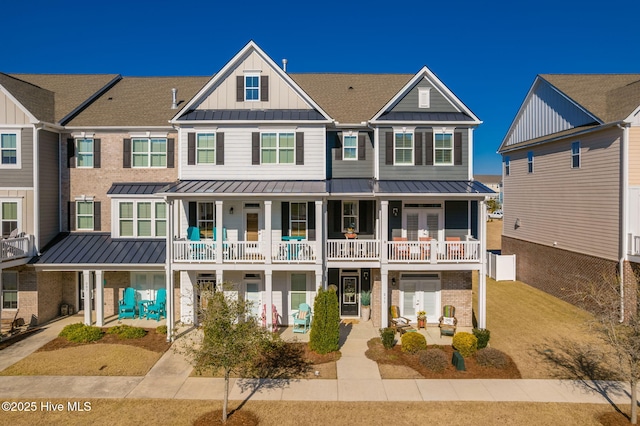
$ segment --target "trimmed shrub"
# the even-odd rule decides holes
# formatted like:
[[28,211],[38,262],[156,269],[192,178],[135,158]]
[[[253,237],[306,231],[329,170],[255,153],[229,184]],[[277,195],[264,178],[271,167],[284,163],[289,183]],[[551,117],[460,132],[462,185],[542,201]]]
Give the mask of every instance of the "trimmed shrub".
[[393,328],[387,327],[388,328],[381,329],[379,330],[383,346],[387,349],[392,349],[395,343],[395,336],[396,332]]
[[468,357],[474,354],[477,350],[478,340],[473,334],[465,332],[459,332],[454,335],[452,343],[453,347],[464,357]]
[[404,352],[412,353],[416,353],[421,350],[426,350],[427,348],[426,338],[421,334],[417,332],[407,332],[402,335],[401,340],[402,345],[401,350]]
[[156,328],[156,333],[161,334],[167,334],[167,326],[165,325],[161,325]]
[[107,329],[107,334],[113,334],[117,335],[121,339],[131,339],[140,338],[144,337],[147,333],[147,331],[139,327],[135,327],[123,324],[123,325],[114,326]]
[[67,326],[60,332],[59,336],[67,338],[67,340],[77,343],[86,343],[96,341],[102,338],[104,333],[99,327],[89,326],[79,323],[73,324]]
[[482,329],[474,328],[473,331],[473,335],[477,338],[478,344],[477,342],[477,347],[479,350],[484,348],[487,347],[488,343],[490,339],[490,331],[487,329]]
[[428,349],[425,351],[420,351],[419,356],[419,360],[421,364],[432,371],[437,372],[443,372],[449,364],[449,358],[445,352],[441,349]]
[[311,326],[309,346],[311,350],[321,354],[324,354],[339,350],[340,328],[340,312],[339,303],[336,292],[331,289],[327,290],[319,288],[315,299]]
[[476,360],[479,365],[486,367],[491,367],[495,368],[500,369],[506,368],[508,362],[506,355],[502,352],[496,349],[487,347],[479,350],[476,354]]

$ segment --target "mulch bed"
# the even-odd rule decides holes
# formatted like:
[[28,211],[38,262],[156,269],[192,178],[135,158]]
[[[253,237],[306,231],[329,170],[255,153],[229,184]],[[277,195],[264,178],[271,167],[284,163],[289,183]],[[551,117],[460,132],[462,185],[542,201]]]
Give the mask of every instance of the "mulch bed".
[[313,365],[322,364],[330,362],[334,362],[341,358],[341,354],[339,351],[327,353],[328,354],[320,354],[310,350],[308,344],[309,343],[298,342],[288,344],[295,346],[301,346],[304,351],[303,356],[306,361]]
[[195,420],[193,424],[195,426],[217,425],[236,426],[254,426],[259,424],[259,420],[256,415],[250,411],[244,410],[235,410],[228,413],[226,424],[222,422],[222,410],[218,409],[207,413]]
[[[368,358],[373,360],[380,364],[387,364],[405,366],[409,367],[428,379],[518,379],[522,378],[520,373],[517,367],[511,358],[505,354],[508,361],[507,366],[503,369],[482,366],[478,365],[474,356],[464,358],[466,371],[459,371],[450,363],[443,372],[438,373],[427,368],[420,363],[418,355],[402,352],[401,345],[397,345],[390,349],[385,349],[379,337],[371,340],[367,343],[369,348],[365,354]],[[442,349],[447,355],[448,359],[452,359],[454,350],[452,346],[447,346],[429,345],[427,349],[437,348]]]
[[78,343],[72,342],[63,337],[58,337],[41,347],[37,352],[44,351],[54,351],[60,349],[95,344],[113,344],[128,345],[137,347],[160,353],[165,352],[172,345],[166,339],[166,334],[157,333],[155,329],[144,329],[148,332],[144,337],[135,339],[123,339],[114,334],[106,334],[107,328],[103,328],[104,334],[102,338],[94,342],[84,343]]

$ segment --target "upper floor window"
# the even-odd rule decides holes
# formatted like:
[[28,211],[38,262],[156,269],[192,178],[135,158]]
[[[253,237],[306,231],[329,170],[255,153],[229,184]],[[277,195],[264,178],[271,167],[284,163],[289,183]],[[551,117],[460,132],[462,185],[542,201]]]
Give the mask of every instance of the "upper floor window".
[[18,217],[18,201],[4,201],[0,202],[1,208],[2,238],[7,238],[11,236],[12,232],[19,230]]
[[414,165],[413,151],[414,147],[413,142],[413,133],[400,132],[402,133],[395,133],[394,160],[394,164],[401,165]]
[[581,166],[581,146],[580,141],[575,141],[577,142],[572,142],[571,150],[571,159],[572,163],[571,167],[574,168],[580,168]]
[[295,137],[294,133],[261,133],[261,164],[294,164],[295,158]]
[[76,201],[76,230],[94,230],[94,201]]
[[76,167],[81,168],[81,167],[92,168],[94,165],[94,140],[91,138],[83,138],[81,139],[76,139],[77,149],[77,162]]
[[215,164],[216,160],[215,152],[216,144],[215,137],[215,133],[208,133],[204,134],[197,134],[196,150],[196,154],[197,164]]
[[132,167],[166,167],[167,163],[167,138],[132,138],[131,142],[132,150]]
[[509,176],[510,174],[510,156],[505,156],[504,159],[504,170],[505,176]]
[[166,203],[162,202],[140,201],[123,201],[119,203],[118,209],[119,237],[166,237],[167,220]]
[[18,273],[14,271],[2,271],[2,305],[2,309],[18,309]]
[[430,108],[430,88],[419,88],[418,91],[418,107],[421,108]]
[[358,160],[358,151],[357,153],[358,146],[357,135],[344,135],[343,140],[343,160]]
[[197,202],[197,226],[200,231],[200,237],[202,238],[213,239],[214,235],[215,221],[215,206],[213,202]]
[[528,173],[533,173],[534,171],[534,156],[533,151],[528,151],[527,156]]
[[358,210],[359,201],[342,201],[342,231],[346,232],[351,229],[352,231],[357,232],[359,231]]
[[301,237],[307,238],[307,206],[308,206],[306,202],[299,203],[291,202],[290,205],[290,236]]
[[0,135],[0,167],[19,167],[20,161],[19,155],[20,154],[18,133],[12,132],[2,132]]
[[245,75],[245,101],[256,101],[260,100],[260,75]]
[[453,137],[453,133],[434,133],[434,165],[453,165],[453,152],[454,148]]

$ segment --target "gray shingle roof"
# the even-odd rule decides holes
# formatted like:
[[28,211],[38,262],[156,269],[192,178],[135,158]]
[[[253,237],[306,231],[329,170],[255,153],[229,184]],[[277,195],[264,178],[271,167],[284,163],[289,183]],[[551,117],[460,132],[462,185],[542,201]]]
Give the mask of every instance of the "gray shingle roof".
[[32,114],[39,120],[50,123],[54,123],[55,119],[54,114],[54,93],[25,81],[10,75],[0,73],[0,84],[21,104]]

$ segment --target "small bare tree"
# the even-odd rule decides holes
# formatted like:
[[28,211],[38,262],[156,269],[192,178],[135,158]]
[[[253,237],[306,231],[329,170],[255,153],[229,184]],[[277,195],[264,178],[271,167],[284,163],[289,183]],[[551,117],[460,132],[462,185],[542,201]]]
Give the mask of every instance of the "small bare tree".
[[[625,300],[626,311],[625,320],[621,322],[621,308],[620,304],[619,281],[614,279],[605,279],[600,283],[587,285],[583,291],[579,291],[580,303],[594,314],[593,326],[599,332],[615,353],[620,371],[627,379],[630,386],[631,396],[631,412],[630,419],[632,424],[637,424],[637,392],[636,387],[640,378],[640,321],[637,303],[640,298],[639,288],[636,284],[634,293],[626,295]],[[638,276],[634,281],[638,282]]]

